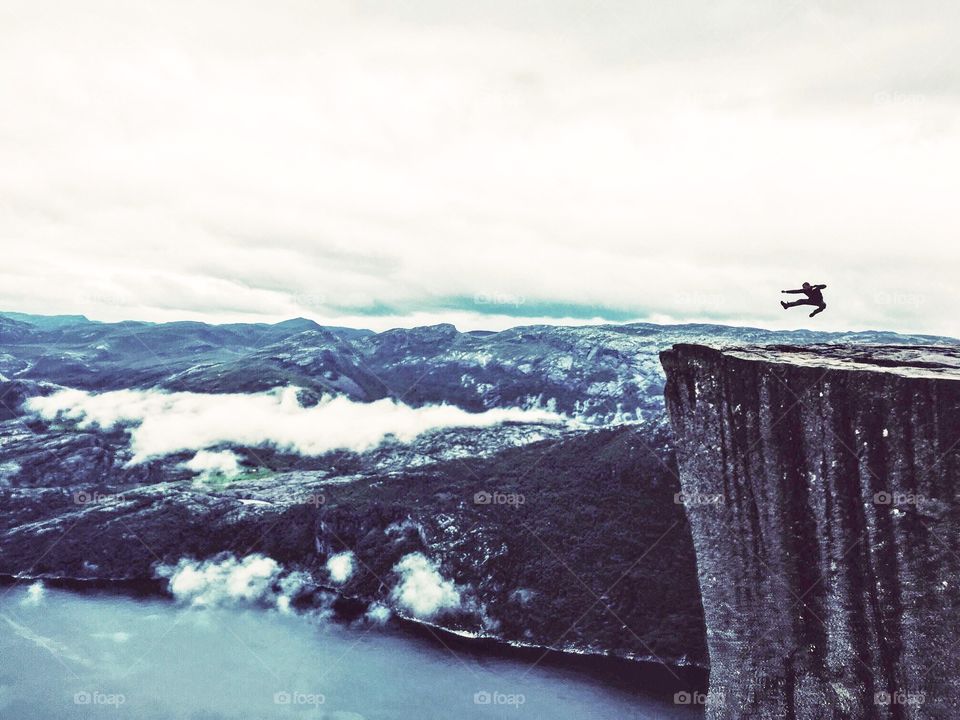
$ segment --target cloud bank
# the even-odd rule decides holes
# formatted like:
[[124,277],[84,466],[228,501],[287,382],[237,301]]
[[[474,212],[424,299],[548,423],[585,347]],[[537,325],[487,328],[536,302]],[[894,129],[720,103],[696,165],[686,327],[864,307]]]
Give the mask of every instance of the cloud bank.
[[806,320],[780,311],[777,291],[805,280],[828,283],[830,308],[816,323],[830,330],[878,326],[953,334],[956,278],[960,266],[955,189],[960,179],[960,95],[955,54],[958,6],[949,0],[800,2],[679,0],[672,2],[409,2],[320,0],[163,2],[7,0],[0,15],[0,94],[9,110],[0,117],[0,235],[15,262],[0,266],[0,307],[38,312],[82,312],[98,319],[280,320],[302,314],[328,324],[386,327],[452,321],[463,327],[501,327],[519,317],[591,317],[718,321],[792,328]]
[[461,599],[460,592],[452,581],[443,578],[435,564],[420,552],[406,555],[393,567],[394,572],[400,575],[400,581],[390,594],[393,601],[419,619],[428,619],[442,612],[461,608]]
[[200,562],[184,557],[175,565],[161,565],[156,568],[155,575],[168,581],[168,590],[178,602],[194,607],[211,607],[241,605],[268,605],[284,611],[289,610],[291,601],[307,584],[308,579],[304,574],[287,572],[273,559],[260,554],[253,554],[239,559],[226,553]]
[[260,555],[251,555],[239,560],[231,556],[212,559],[198,563],[188,559],[181,559],[176,566],[160,566],[157,570],[157,576],[168,578],[168,589],[178,601],[194,606],[214,606],[237,603],[253,603],[274,595],[273,586],[280,576],[281,568],[273,559]]
[[[199,451],[225,444],[254,447],[267,445],[313,457],[339,448],[363,452],[382,443],[389,436],[405,443],[428,431],[458,427],[487,427],[509,421],[559,423],[564,417],[544,410],[496,409],[474,414],[446,404],[414,408],[388,399],[363,404],[344,397],[326,397],[316,406],[305,408],[297,400],[297,388],[290,387],[254,394],[209,394],[185,392],[169,393],[151,390],[119,390],[96,394],[68,388],[46,397],[32,397],[25,404],[26,409],[48,420],[63,419],[77,422],[80,427],[129,428],[133,464],[187,450]],[[234,468],[229,458],[219,453],[198,454],[187,465],[200,473]]]

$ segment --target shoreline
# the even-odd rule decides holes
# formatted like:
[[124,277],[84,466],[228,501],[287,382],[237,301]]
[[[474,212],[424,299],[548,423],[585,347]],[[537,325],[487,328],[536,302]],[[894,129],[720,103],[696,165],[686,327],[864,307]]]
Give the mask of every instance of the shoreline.
[[[413,640],[480,658],[491,658],[524,662],[582,675],[624,691],[635,692],[661,699],[670,699],[677,692],[707,692],[709,669],[696,664],[669,664],[644,657],[623,657],[600,651],[587,651],[516,642],[487,635],[483,636],[450,629],[435,623],[404,616],[392,611],[391,619],[384,624],[385,631],[392,630]],[[166,589],[166,581],[161,579],[48,577],[15,575],[0,573],[0,587],[41,582],[46,586],[79,594],[100,593],[137,598],[152,598],[176,602]],[[315,589],[336,593],[333,621],[347,626],[363,614],[356,609],[367,604],[366,600],[342,595],[323,585],[317,584]],[[298,607],[306,612],[314,605],[305,604]]]

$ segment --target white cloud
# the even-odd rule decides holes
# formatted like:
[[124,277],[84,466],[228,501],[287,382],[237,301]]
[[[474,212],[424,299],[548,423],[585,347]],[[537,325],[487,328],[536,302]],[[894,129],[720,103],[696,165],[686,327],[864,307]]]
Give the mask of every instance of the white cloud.
[[355,555],[350,551],[346,551],[331,556],[327,561],[326,566],[329,573],[331,581],[337,584],[343,584],[353,575],[355,563]]
[[233,557],[213,559],[198,563],[184,558],[175,566],[161,566],[156,573],[160,576],[169,578],[168,589],[177,600],[196,606],[212,606],[237,602],[253,603],[268,596],[281,571],[280,567],[273,559],[260,555],[252,555],[239,560]]
[[26,593],[19,603],[23,607],[37,607],[43,602],[45,595],[45,585],[40,581],[36,581],[30,585]]
[[365,614],[367,620],[375,624],[385,624],[390,618],[392,613],[389,608],[379,603],[372,603],[368,608]]
[[[297,388],[289,387],[261,393],[239,394],[168,393],[150,390],[119,390],[96,394],[68,388],[48,396],[29,398],[24,407],[46,419],[60,418],[77,421],[82,428],[96,425],[106,429],[129,425],[133,455],[131,464],[185,450],[201,450],[223,444],[250,446],[268,445],[305,455],[318,455],[338,448],[362,451],[376,446],[390,435],[405,443],[427,431],[452,427],[487,427],[509,421],[564,422],[564,417],[543,410],[495,409],[473,414],[449,405],[435,405],[416,408],[385,399],[370,403],[354,402],[344,397],[324,398],[317,406],[305,408],[297,401]],[[195,469],[230,462],[221,456],[211,454],[190,460]]]
[[184,467],[198,474],[200,479],[205,479],[218,474],[230,479],[237,476],[241,471],[238,457],[234,452],[226,450],[222,451],[212,451],[200,450],[188,461],[183,463]]
[[419,552],[406,555],[392,569],[400,575],[400,581],[391,594],[391,598],[401,607],[409,611],[417,618],[428,619],[441,612],[456,609],[461,606],[461,595],[453,582],[442,577],[434,563]]
[[197,607],[209,607],[240,604],[264,604],[274,606],[283,611],[289,610],[291,600],[306,585],[307,577],[300,573],[287,573],[274,559],[258,554],[252,554],[239,560],[231,555],[220,555],[200,562],[184,558],[175,565],[161,565],[155,570],[157,577],[167,579],[169,591],[178,602]]
[[[807,318],[780,312],[776,291],[804,280],[829,283],[829,311],[815,320],[824,329],[868,327],[953,332],[953,281],[960,264],[954,192],[960,171],[960,85],[952,58],[957,18],[949,1],[800,3],[679,1],[671,3],[395,3],[285,0],[277,6],[245,0],[153,3],[95,0],[81,5],[44,0],[9,0],[0,13],[0,95],[11,110],[0,117],[0,237],[18,265],[0,271],[0,307],[45,312],[85,312],[96,318],[255,320],[307,315],[323,322],[379,327],[449,319],[464,327],[503,326],[503,318],[486,319],[487,307],[449,308],[446,299],[491,295],[521,296],[532,302],[612,309],[650,319],[714,319],[782,328],[805,323]],[[895,304],[876,298],[876,289],[924,301]]]

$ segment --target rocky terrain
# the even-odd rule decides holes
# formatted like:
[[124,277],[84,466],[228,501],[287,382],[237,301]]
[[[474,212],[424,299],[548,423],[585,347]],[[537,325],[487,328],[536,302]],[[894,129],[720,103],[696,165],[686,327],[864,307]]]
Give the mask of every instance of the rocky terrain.
[[711,671],[707,716],[713,720],[741,718],[955,718],[960,716],[960,697],[954,680],[960,668],[958,579],[960,572],[960,516],[957,507],[960,466],[960,352],[955,346],[934,349],[911,346],[785,346],[717,349],[698,345],[679,345],[661,354],[668,378],[666,393],[695,547],[706,622]]
[[[448,325],[378,333],[320,326],[302,319],[271,325],[96,323],[77,316],[44,317],[0,314],[0,573],[25,581],[36,577],[155,582],[158,567],[230,553],[239,558],[260,552],[311,579],[301,603],[316,602],[319,591],[334,590],[348,615],[376,606],[450,630],[529,645],[662,661],[672,665],[707,664],[707,653],[696,563],[672,443],[663,408],[664,377],[657,353],[675,343],[708,342],[720,347],[741,343],[956,343],[949,339],[873,333],[827,334],[699,325],[667,326],[529,327],[494,333],[460,333]],[[350,412],[377,407],[385,412],[449,408],[467,416],[401,438],[387,432],[372,446],[304,450],[299,439],[278,441],[269,433],[300,418],[313,425],[332,397],[349,401]],[[134,448],[149,432],[160,437],[155,420],[178,403],[192,403],[180,420],[229,398],[269,400],[275,387],[298,387],[295,396],[265,407],[275,414],[247,441],[215,439],[138,455]],[[396,599],[404,559],[423,556],[459,601],[436,612],[419,613]],[[534,413],[471,426],[470,419],[489,411]],[[350,554],[353,566],[348,578],[335,578],[328,563]],[[142,404],[145,414],[103,420],[104,414]],[[352,432],[369,432],[370,415],[342,422]],[[226,416],[227,424],[250,424],[250,412]],[[73,398],[47,412],[41,400]],[[216,458],[208,469],[195,464],[203,452]]]
[[43,317],[0,313],[0,381],[47,382],[80,389],[160,388],[208,393],[255,392],[292,384],[303,389],[305,399],[320,394],[342,395],[364,402],[390,397],[414,406],[443,402],[474,411],[499,407],[545,407],[598,424],[644,420],[662,415],[664,379],[657,352],[678,343],[706,342],[713,345],[785,343],[847,343],[954,344],[955,339],[876,332],[846,333],[782,332],[714,325],[656,325],[644,323],[580,327],[530,326],[496,332],[458,332],[451,324],[381,332],[321,326],[302,318],[271,325],[210,325],[189,322],[156,324],[139,322],[99,323],[75,316]]

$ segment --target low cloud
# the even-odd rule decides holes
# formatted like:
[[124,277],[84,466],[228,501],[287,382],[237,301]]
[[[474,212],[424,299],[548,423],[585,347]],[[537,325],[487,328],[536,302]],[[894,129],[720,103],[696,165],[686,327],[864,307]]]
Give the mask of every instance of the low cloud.
[[43,601],[45,597],[45,586],[41,581],[37,581],[30,585],[26,593],[20,602],[21,607],[35,607],[40,605]]
[[178,602],[195,607],[209,607],[239,605],[262,605],[273,606],[283,611],[288,610],[292,600],[303,588],[308,578],[300,573],[288,573],[275,560],[260,554],[253,554],[240,559],[227,555],[219,555],[204,561],[196,561],[184,558],[175,565],[161,565],[155,570],[156,577],[167,578],[168,590]]
[[412,613],[416,618],[428,619],[442,612],[457,609],[461,606],[461,596],[453,582],[442,577],[436,565],[421,553],[412,553],[404,556],[392,569],[401,576],[400,582],[393,590],[391,596],[395,603]]
[[[120,426],[129,428],[133,454],[130,465],[178,452],[190,450],[199,451],[220,445],[271,446],[311,457],[342,448],[362,452],[378,445],[391,436],[405,443],[428,431],[457,427],[487,427],[510,421],[552,423],[565,422],[563,416],[547,411],[511,408],[472,413],[450,405],[413,407],[387,399],[369,403],[356,402],[344,397],[326,397],[314,407],[302,407],[297,398],[298,388],[289,387],[253,394],[213,394],[143,390],[121,390],[96,393],[67,388],[47,397],[31,397],[24,406],[46,420],[62,419],[76,421],[81,428],[96,426],[107,430]],[[189,460],[200,473],[230,462],[221,455],[212,453]]]
[[365,617],[369,622],[380,625],[384,624],[391,618],[391,612],[389,608],[379,603],[373,603],[368,608],[365,614]]
[[349,551],[345,551],[334,555],[329,558],[326,565],[331,581],[337,584],[342,584],[348,581],[353,574],[355,565],[355,557],[353,553]]
[[182,464],[184,467],[198,474],[200,479],[206,479],[216,475],[221,475],[229,479],[240,474],[241,468],[238,456],[231,451],[213,451],[201,450],[190,460]]
[[[291,572],[271,558],[261,554],[252,554],[240,559],[226,552],[202,561],[184,558],[174,565],[160,565],[154,570],[155,577],[167,580],[167,590],[178,603],[196,608],[251,606],[274,608],[285,613],[292,611],[294,600],[312,587],[309,575],[302,572]],[[400,578],[390,594],[390,602],[419,619],[430,619],[442,613],[464,608],[461,591],[454,582],[442,576],[436,564],[420,552],[404,555],[392,569]],[[351,551],[331,555],[326,565],[331,580],[339,585],[346,582],[355,570],[356,559]],[[365,620],[375,624],[383,624],[391,617],[391,610],[383,603],[374,602],[366,611]],[[334,595],[329,595],[312,613],[321,618],[329,617],[332,612],[330,604]]]

